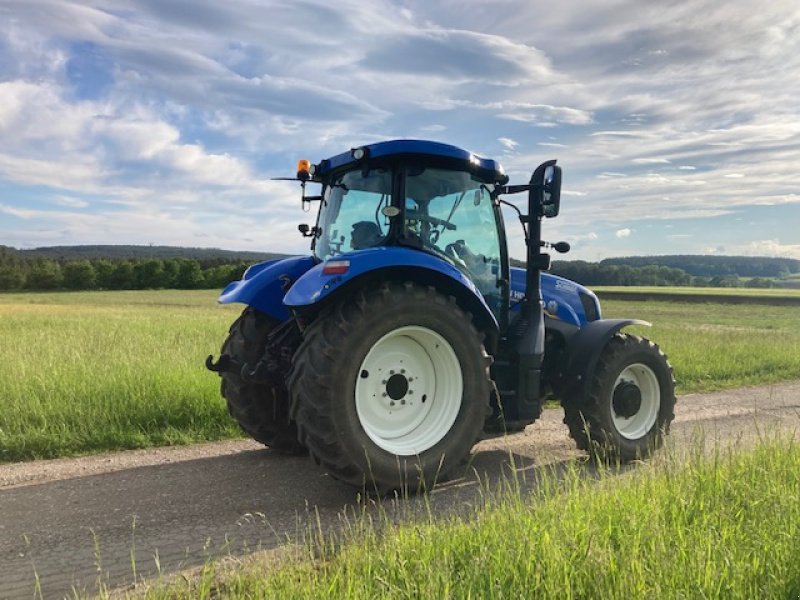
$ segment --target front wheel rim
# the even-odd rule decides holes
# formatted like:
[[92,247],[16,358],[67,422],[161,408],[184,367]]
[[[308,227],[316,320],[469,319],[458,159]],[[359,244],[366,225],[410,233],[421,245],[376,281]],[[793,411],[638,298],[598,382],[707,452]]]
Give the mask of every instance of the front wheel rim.
[[[610,399],[614,425],[621,436],[630,440],[637,440],[648,434],[656,422],[661,404],[661,391],[657,376],[651,367],[640,363],[636,363],[627,366],[618,376],[615,382]],[[615,393],[624,386],[637,386],[640,395],[638,406],[633,415],[621,410],[615,404]]]
[[458,358],[451,345],[437,332],[421,326],[405,326],[389,332],[374,343],[362,362],[356,375],[355,400],[357,414],[364,432],[379,448],[395,455],[407,456],[419,454],[433,447],[448,434],[460,413],[463,391],[463,379]]

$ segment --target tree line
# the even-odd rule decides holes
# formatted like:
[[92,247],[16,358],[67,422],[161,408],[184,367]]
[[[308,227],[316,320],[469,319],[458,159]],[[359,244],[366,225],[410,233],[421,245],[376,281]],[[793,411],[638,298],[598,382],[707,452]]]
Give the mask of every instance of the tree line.
[[77,245],[75,246],[60,246],[40,247],[28,249],[16,249],[8,248],[8,250],[26,258],[42,257],[62,261],[82,259],[93,260],[99,259],[122,260],[144,260],[154,258],[165,259],[181,258],[198,259],[202,264],[222,260],[227,263],[242,262],[252,263],[287,256],[283,254],[265,252],[224,250],[216,248],[204,248],[169,246],[143,245]]
[[[30,290],[35,291],[60,290],[210,289],[223,287],[232,281],[240,279],[248,265],[268,257],[280,257],[284,255],[270,255],[248,260],[229,252],[209,253],[207,258],[181,257],[119,258],[77,258],[75,248],[84,252],[82,247],[49,248],[26,252],[0,245],[0,291]],[[737,257],[636,257],[624,259],[609,259],[596,263],[584,261],[554,261],[551,272],[588,286],[689,286],[732,287],[775,287],[775,274],[783,275],[800,271],[800,262],[789,259],[756,259]],[[697,274],[699,265],[712,258],[712,269]],[[694,273],[663,263],[692,265]],[[524,262],[512,259],[512,265],[524,267]],[[125,251],[137,250],[150,247],[125,247]],[[732,271],[732,267],[738,265],[745,273]],[[102,247],[91,247],[93,253]],[[651,264],[641,264],[649,259]],[[758,274],[748,278],[746,274]]]
[[[636,266],[625,264],[615,264],[604,261],[597,263],[577,260],[575,261],[553,261],[550,271],[554,274],[587,286],[663,286],[726,287],[733,288],[737,287],[768,288],[777,286],[774,279],[762,277],[742,278],[736,275],[723,275],[703,276],[693,275],[679,268],[655,264]],[[524,262],[512,259],[512,265],[524,268]]]
[[655,265],[681,269],[691,276],[712,278],[717,277],[758,278],[780,278],[800,272],[800,260],[788,258],[770,257],[697,255],[665,255],[663,256],[639,256],[612,258],[601,260],[600,265],[617,266],[646,267]]
[[0,291],[96,290],[179,289],[200,289],[219,288],[234,280],[240,279],[244,271],[250,263],[242,261],[227,261],[220,259],[204,261],[186,258],[112,259],[90,259],[62,260],[40,257],[22,257],[15,251],[0,246]]

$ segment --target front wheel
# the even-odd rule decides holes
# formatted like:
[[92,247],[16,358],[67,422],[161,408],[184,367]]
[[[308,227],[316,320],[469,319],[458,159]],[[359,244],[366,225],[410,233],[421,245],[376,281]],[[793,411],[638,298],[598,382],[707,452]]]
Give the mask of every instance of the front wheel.
[[364,291],[324,311],[308,327],[294,359],[289,381],[300,439],[307,446],[313,459],[333,476],[348,483],[381,492],[402,488],[413,492],[423,485],[429,485],[455,469],[478,439],[488,410],[488,367],[491,362],[469,317],[449,296],[410,284],[384,284],[380,289]]
[[[239,371],[222,371],[221,375],[221,394],[226,400],[229,411],[243,431],[256,440],[283,454],[305,454],[305,449],[298,441],[295,423],[288,418],[288,393],[282,381],[271,384],[250,382],[243,379]],[[269,333],[278,325],[277,321],[249,306],[230,327],[229,335],[222,347],[221,355],[228,355],[236,365],[255,365],[261,360],[267,345]]]
[[567,398],[564,402],[565,420],[578,448],[594,453],[605,459],[625,462],[646,457],[660,447],[674,417],[675,398],[673,372],[667,358],[655,344],[645,338],[618,333],[609,341],[600,358],[591,382],[588,395],[583,398]]

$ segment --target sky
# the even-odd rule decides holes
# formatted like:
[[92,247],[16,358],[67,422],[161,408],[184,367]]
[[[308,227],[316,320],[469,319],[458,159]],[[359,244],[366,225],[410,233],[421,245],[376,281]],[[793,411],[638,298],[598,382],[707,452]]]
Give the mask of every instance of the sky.
[[[308,244],[296,227],[315,218],[302,212],[298,184],[270,179],[294,174],[298,158],[317,161],[365,143],[398,138],[429,139],[453,144],[501,162],[514,183],[526,183],[538,163],[556,157],[564,172],[561,216],[544,223],[544,238],[572,243],[571,259],[597,260],[614,255],[714,254],[800,257],[800,6],[796,0],[748,1],[738,0],[549,2],[512,0],[291,0],[98,0],[0,0],[0,244],[19,248],[84,244],[157,244],[295,253],[307,253]],[[524,256],[520,225],[509,217],[507,224],[513,256]]]

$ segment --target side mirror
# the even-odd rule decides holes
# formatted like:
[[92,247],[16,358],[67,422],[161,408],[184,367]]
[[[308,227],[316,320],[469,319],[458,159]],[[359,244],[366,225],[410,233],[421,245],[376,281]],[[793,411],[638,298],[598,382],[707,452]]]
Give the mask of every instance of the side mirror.
[[551,218],[558,215],[560,207],[561,175],[561,168],[556,165],[556,159],[545,162],[538,166],[532,175],[530,182],[529,201],[529,214]]
[[560,167],[553,165],[545,170],[543,187],[542,210],[543,217],[550,218],[555,217],[559,214],[562,172]]

